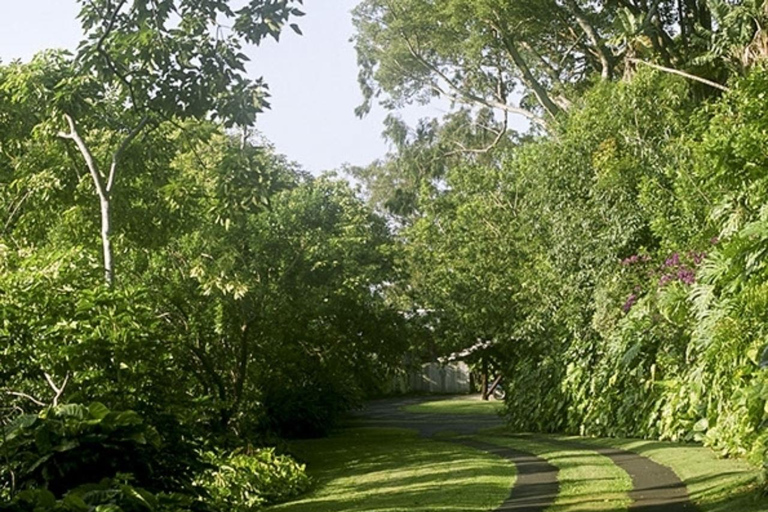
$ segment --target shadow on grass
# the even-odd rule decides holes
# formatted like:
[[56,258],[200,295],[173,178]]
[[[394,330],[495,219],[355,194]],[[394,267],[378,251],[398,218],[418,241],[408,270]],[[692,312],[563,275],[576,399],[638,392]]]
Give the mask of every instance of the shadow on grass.
[[314,490],[302,499],[273,507],[269,510],[292,512],[332,512],[459,511],[490,511],[499,506],[508,495],[513,484],[515,471],[513,465],[496,457],[466,447],[418,438],[414,433],[406,430],[382,429],[353,429],[332,438],[294,443],[292,448],[295,454],[306,463],[315,482]]
[[[568,436],[546,435],[518,435],[513,438],[531,441],[551,442],[556,443],[574,440],[581,444],[604,448],[617,448],[637,453],[673,470],[687,488],[689,497],[699,512],[768,512],[768,497],[761,494],[758,483],[760,471],[741,460],[718,458],[712,450],[696,445],[644,440],[622,439],[592,439]],[[570,458],[578,459],[578,454],[568,453],[557,456],[561,460]],[[634,507],[631,511],[654,512],[658,509],[643,507]],[[504,429],[492,429],[496,435]]]

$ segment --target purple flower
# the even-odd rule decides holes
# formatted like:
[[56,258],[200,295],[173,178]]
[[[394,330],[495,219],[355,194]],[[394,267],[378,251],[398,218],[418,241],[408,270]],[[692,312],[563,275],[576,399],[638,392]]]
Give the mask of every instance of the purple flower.
[[692,257],[693,261],[695,265],[700,265],[705,258],[706,258],[707,254],[706,252],[703,252],[699,253],[694,253]]
[[677,276],[680,281],[687,285],[691,285],[695,283],[695,274],[691,269],[683,268],[678,271]]
[[719,237],[716,236],[716,237],[711,238],[710,241],[711,245],[717,245],[720,241]]
[[659,286],[662,287],[664,286],[673,280],[673,276],[669,274],[665,274],[660,278],[659,282]]
[[643,261],[641,262],[646,262],[650,260],[650,257],[646,256],[642,256],[642,257],[636,254],[635,254],[621,261],[622,266],[627,266],[638,263],[638,262]]
[[626,313],[628,313],[636,302],[638,298],[636,294],[632,293],[628,298],[624,305],[622,306],[622,310]]
[[678,253],[674,253],[671,257],[666,260],[665,265],[667,267],[678,266],[680,263],[680,258]]

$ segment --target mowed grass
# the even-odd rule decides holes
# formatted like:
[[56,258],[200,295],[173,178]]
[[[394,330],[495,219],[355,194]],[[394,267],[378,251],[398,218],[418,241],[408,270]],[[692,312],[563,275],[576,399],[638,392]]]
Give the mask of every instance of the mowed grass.
[[424,402],[420,404],[406,406],[402,408],[404,411],[414,413],[449,414],[465,415],[469,414],[478,415],[497,415],[503,410],[503,402],[492,399],[484,401],[477,397],[462,397]]
[[542,457],[558,469],[558,478],[560,490],[555,503],[547,512],[606,511],[625,511],[631,502],[627,493],[632,489],[631,479],[625,471],[613,464],[611,460],[595,452],[571,449],[541,441],[536,437],[525,438],[490,436],[474,436],[484,442],[506,446]]
[[712,450],[701,446],[641,440],[599,439],[585,439],[579,438],[579,442],[593,444],[597,446],[618,448],[638,453],[672,469],[686,485],[691,499],[702,512],[768,512],[768,497],[761,495],[758,484],[760,477],[760,470],[741,460],[719,458]]
[[[613,492],[627,492],[629,488],[614,484],[618,475],[629,476],[608,459],[594,452],[564,449],[557,441],[573,441],[597,447],[611,447],[635,452],[672,469],[686,486],[691,500],[701,512],[768,512],[768,497],[762,495],[759,488],[760,470],[741,460],[719,458],[711,449],[695,445],[642,440],[614,439],[594,439],[577,437],[546,435],[532,435],[520,438],[503,436],[504,429],[491,429],[477,439],[496,444],[509,446],[541,456],[560,469],[561,492],[555,508],[547,512],[566,512],[581,510],[625,510],[620,507],[613,508],[609,503],[622,504],[622,498]],[[604,507],[599,505],[601,500],[607,500]],[[631,480],[624,480],[625,484],[631,485]],[[590,497],[594,499],[593,503],[587,504]],[[613,467],[602,467],[605,463]],[[570,467],[573,462],[577,467]]]
[[[642,440],[577,438],[564,436],[533,436],[524,440],[519,438],[493,437],[493,433],[504,433],[505,429],[493,429],[477,439],[509,446],[542,456],[560,469],[561,493],[556,506],[551,512],[564,512],[572,510],[625,510],[626,498],[622,496],[632,484],[625,472],[612,464],[610,460],[593,452],[568,451],[555,444],[548,444],[546,440],[573,440],[601,447],[613,447],[638,453],[672,469],[686,485],[692,502],[703,512],[768,512],[768,497],[761,494],[759,488],[760,470],[741,460],[723,459],[710,449],[695,445]],[[502,403],[463,399],[429,402],[411,408],[425,412],[438,412],[448,414],[488,414],[492,407],[500,408]]]
[[360,428],[345,430],[330,438],[297,442],[291,445],[293,453],[308,466],[309,472],[314,481],[314,490],[298,500],[269,508],[270,511],[293,512],[395,512],[488,511],[497,508],[509,494],[515,479],[515,469],[511,463],[494,456],[458,445],[419,438],[412,430]]

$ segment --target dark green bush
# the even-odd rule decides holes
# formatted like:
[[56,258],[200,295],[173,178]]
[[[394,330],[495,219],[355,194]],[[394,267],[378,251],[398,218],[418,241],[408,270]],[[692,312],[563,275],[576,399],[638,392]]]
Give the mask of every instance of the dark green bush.
[[154,494],[144,489],[132,486],[122,478],[104,479],[98,483],[82,485],[68,492],[60,500],[50,491],[43,489],[31,489],[19,492],[9,504],[0,504],[0,511],[5,512],[205,512],[211,510],[201,506],[199,502],[188,496],[168,494]]
[[6,489],[12,483],[17,490],[44,488],[59,498],[71,489],[93,482],[94,478],[111,478],[121,473],[129,473],[148,483],[160,476],[153,473],[153,455],[159,454],[160,436],[154,428],[146,424],[138,414],[132,411],[111,411],[100,403],[94,403],[89,406],[70,404],[47,408],[37,415],[27,414],[18,417],[4,428],[1,450],[3,470],[1,478]]

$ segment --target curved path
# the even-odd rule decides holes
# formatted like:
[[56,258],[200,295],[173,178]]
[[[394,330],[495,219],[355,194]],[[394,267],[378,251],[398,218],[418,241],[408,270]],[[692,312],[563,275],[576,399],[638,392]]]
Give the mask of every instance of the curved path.
[[[628,493],[633,502],[628,509],[633,512],[694,512],[697,508],[690,503],[686,487],[670,469],[635,453],[613,448],[605,448],[570,440],[557,440],[546,437],[545,442],[571,449],[595,452],[605,456],[630,475],[634,489]],[[533,454],[470,439],[449,440],[513,461],[517,469],[518,476],[509,496],[495,512],[542,512],[554,504],[559,491],[557,469],[544,459]],[[355,419],[364,426],[390,427],[413,429],[425,437],[432,437],[440,433],[452,433],[462,435],[473,435],[484,429],[503,426],[503,420],[493,415],[458,415],[422,413],[410,413],[401,409],[406,406],[436,399],[433,397],[373,401]]]

